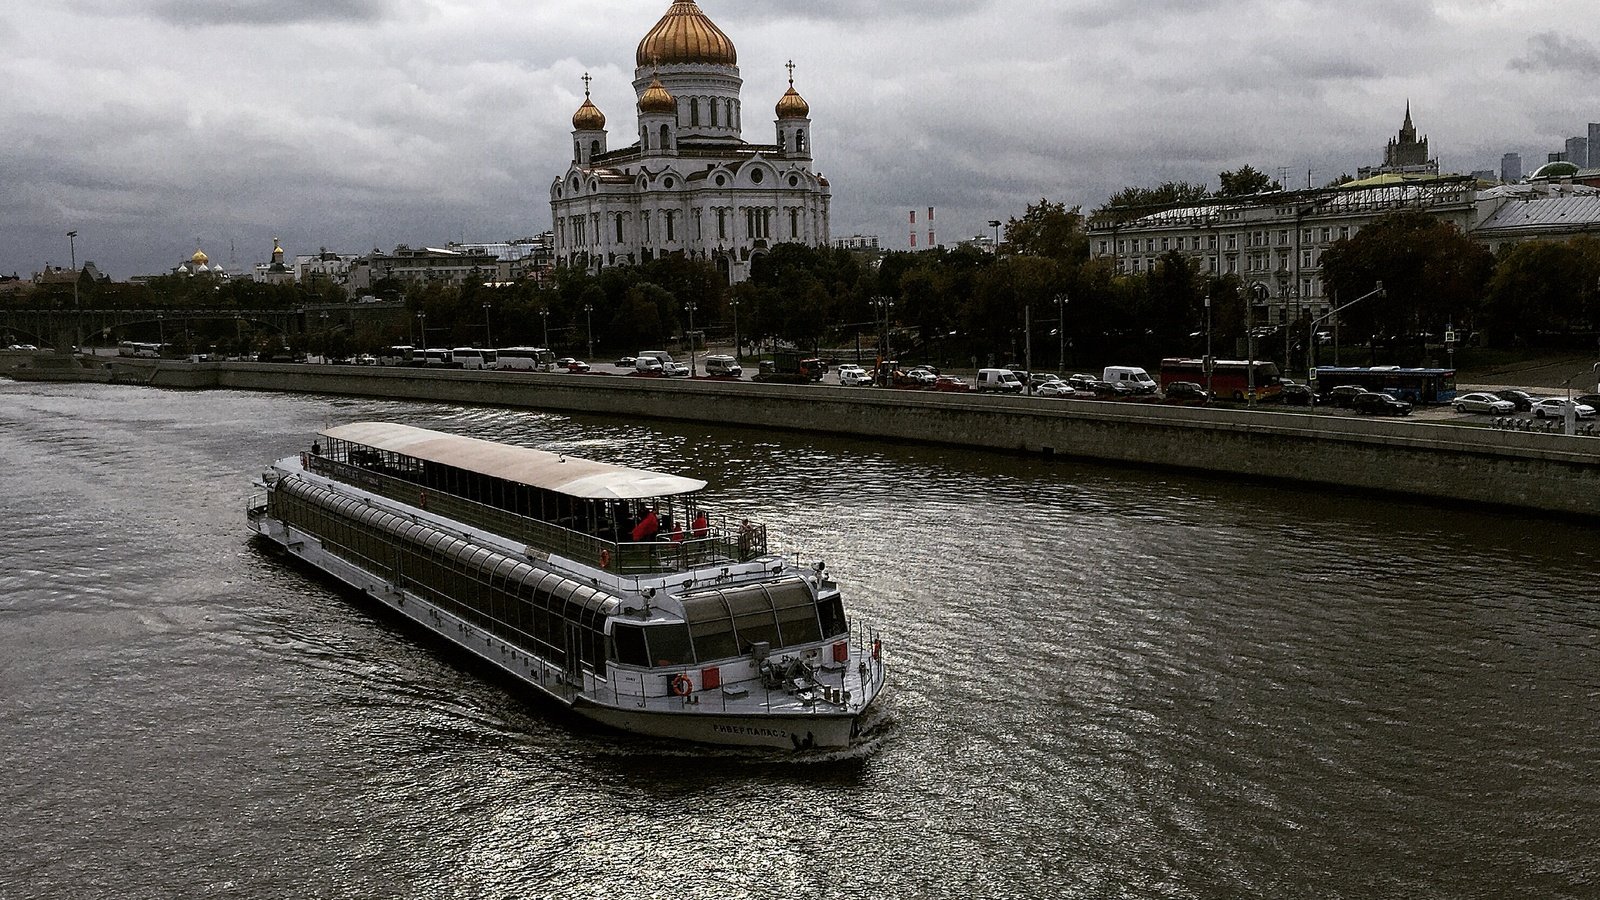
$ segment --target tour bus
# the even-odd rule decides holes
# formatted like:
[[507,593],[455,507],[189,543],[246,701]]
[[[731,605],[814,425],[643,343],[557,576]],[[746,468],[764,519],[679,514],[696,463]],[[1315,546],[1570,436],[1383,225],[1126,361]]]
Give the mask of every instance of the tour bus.
[[163,345],[155,343],[128,341],[120,341],[118,347],[118,355],[122,357],[153,358],[160,358]]
[[519,346],[494,350],[496,357],[494,367],[500,370],[513,370],[546,372],[555,370],[555,357],[553,351],[543,348]]
[[492,369],[496,367],[497,354],[495,350],[463,347],[458,347],[451,351],[454,364],[458,367],[465,369]]
[[409,345],[398,345],[385,348],[378,356],[379,365],[390,366],[407,366],[413,364],[414,354],[414,348]]
[[414,352],[414,361],[419,361],[424,367],[455,367],[452,350],[443,348],[426,348]]
[[1318,366],[1315,370],[1316,377],[1314,387],[1319,396],[1325,397],[1330,390],[1341,385],[1356,385],[1373,392],[1386,393],[1414,404],[1447,404],[1453,401],[1457,393],[1455,381],[1456,373],[1454,369],[1429,368],[1404,368],[1397,366],[1351,367]]
[[[1256,401],[1275,398],[1282,392],[1280,371],[1274,362],[1259,360],[1253,361],[1216,359],[1211,362],[1210,389],[1214,398],[1241,401],[1247,400],[1250,390],[1252,365],[1254,372],[1253,382]],[[1205,361],[1200,358],[1166,358],[1161,361],[1160,370],[1161,387],[1165,389],[1169,384],[1180,381],[1198,383],[1204,388],[1207,384]]]

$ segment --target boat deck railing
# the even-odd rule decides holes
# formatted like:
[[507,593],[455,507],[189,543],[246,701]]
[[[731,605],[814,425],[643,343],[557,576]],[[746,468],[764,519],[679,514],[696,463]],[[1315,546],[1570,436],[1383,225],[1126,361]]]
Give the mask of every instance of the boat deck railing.
[[680,572],[700,567],[746,562],[767,554],[766,526],[747,522],[731,528],[726,521],[709,524],[703,537],[685,533],[682,540],[672,540],[663,535],[652,541],[621,541],[527,516],[434,489],[403,478],[313,454],[304,454],[302,459],[308,470],[387,498],[522,542],[534,550],[582,562],[622,575],[633,576]]

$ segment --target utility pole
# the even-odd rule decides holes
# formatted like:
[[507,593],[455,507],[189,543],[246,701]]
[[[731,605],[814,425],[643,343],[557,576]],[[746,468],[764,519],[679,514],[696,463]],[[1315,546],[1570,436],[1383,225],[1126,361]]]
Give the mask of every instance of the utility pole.
[[1063,293],[1055,297],[1058,308],[1058,369],[1062,374],[1066,371],[1064,350],[1065,344],[1065,310],[1069,299],[1067,294]]
[[733,322],[733,333],[735,354],[734,355],[737,363],[740,359],[740,344],[738,322],[738,313],[739,301],[736,297],[730,300]]
[[74,229],[66,233],[69,238],[69,250],[74,277],[73,286],[75,321],[75,352],[81,352],[83,340],[81,307],[79,301],[79,273],[77,269],[75,258],[75,238],[78,232]]
[[1212,371],[1213,367],[1212,348],[1212,297],[1209,289],[1204,299],[1205,317],[1206,350],[1203,368],[1205,373],[1206,381],[1205,387],[1206,391],[1206,397],[1208,401],[1213,398],[1212,389]]
[[1029,374],[1029,382],[1026,387],[1029,394],[1033,394],[1032,373],[1033,368],[1031,358],[1031,304],[1025,304],[1024,308],[1025,318],[1025,357],[1024,361],[1025,367]]
[[691,300],[686,303],[689,319],[689,331],[688,336],[690,341],[691,369],[690,378],[696,377],[696,352],[694,322],[694,314],[696,306],[695,301]]
[[586,315],[586,320],[588,343],[588,355],[591,360],[594,356],[593,347],[592,318],[592,305],[586,304],[583,308]]

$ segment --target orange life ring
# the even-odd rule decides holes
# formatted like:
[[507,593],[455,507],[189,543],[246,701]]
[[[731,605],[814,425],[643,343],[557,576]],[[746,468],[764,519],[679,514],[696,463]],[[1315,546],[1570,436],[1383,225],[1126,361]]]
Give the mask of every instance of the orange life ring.
[[607,549],[602,549],[599,555],[599,564],[602,569],[608,569],[612,559],[610,551]]
[[689,677],[685,674],[679,673],[671,680],[671,691],[674,696],[685,697],[692,693],[693,685]]

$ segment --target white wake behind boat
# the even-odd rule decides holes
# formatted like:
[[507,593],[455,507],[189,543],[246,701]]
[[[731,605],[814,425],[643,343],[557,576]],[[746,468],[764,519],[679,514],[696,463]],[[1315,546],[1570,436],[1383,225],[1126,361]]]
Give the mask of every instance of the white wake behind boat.
[[863,716],[884,686],[886,671],[878,634],[846,619],[841,593],[820,562],[810,567],[769,551],[763,525],[710,516],[697,505],[703,481],[391,423],[357,423],[324,430],[310,451],[276,461],[247,508],[251,529],[271,542],[590,719],[630,732],[703,743],[795,749],[848,747],[859,737]]

